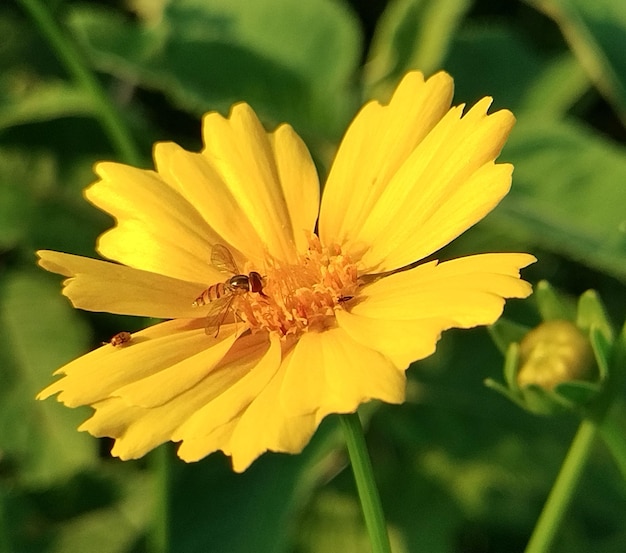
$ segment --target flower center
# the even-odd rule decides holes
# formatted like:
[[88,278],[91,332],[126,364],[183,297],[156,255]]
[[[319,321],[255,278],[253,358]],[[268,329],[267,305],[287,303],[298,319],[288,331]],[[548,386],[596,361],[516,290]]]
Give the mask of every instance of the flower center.
[[357,268],[337,245],[322,246],[317,235],[312,235],[309,240],[309,247],[305,255],[300,255],[296,264],[286,264],[272,258],[267,259],[261,293],[246,293],[235,297],[237,316],[245,321],[253,332],[263,330],[278,332],[283,337],[313,330],[319,331],[333,326],[335,320],[334,313],[336,309],[344,308],[344,304],[356,294],[358,287]]

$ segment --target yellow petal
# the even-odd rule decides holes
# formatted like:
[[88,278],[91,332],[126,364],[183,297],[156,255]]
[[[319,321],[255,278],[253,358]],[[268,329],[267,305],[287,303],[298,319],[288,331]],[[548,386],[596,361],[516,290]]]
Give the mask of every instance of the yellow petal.
[[530,284],[518,278],[520,269],[534,262],[535,258],[529,254],[506,253],[469,256],[442,263],[430,262],[409,270],[385,277],[364,288],[361,294],[362,300],[351,309],[352,314],[370,318],[396,321],[435,318],[449,319],[454,322],[453,326],[464,328],[494,323],[502,312],[505,298],[525,298],[532,292]]
[[[160,143],[155,146],[153,155],[160,175],[194,206],[204,220],[209,221],[221,238],[217,241],[227,246],[233,255],[240,269],[244,269],[246,261],[250,261],[255,268],[259,268],[264,256],[264,246],[254,227],[253,222],[246,216],[238,202],[206,156],[202,154],[189,152],[174,143]],[[211,253],[205,257],[207,264]]]
[[442,331],[455,326],[455,321],[440,317],[432,317],[419,320],[395,320],[375,318],[360,316],[344,311],[338,311],[336,315],[339,326],[356,342],[381,352],[399,368],[407,368],[412,362],[425,358],[434,353]]
[[[187,353],[186,357],[175,363],[169,363],[161,370],[141,378],[137,378],[125,385],[112,391],[112,395],[122,398],[129,404],[149,408],[158,407],[170,401],[175,397],[197,385],[221,364],[222,360],[237,338],[237,333],[224,336],[224,329],[220,329],[220,338],[216,340],[204,334],[204,348],[193,356],[181,339],[169,344],[168,351],[172,349],[181,349]],[[146,354],[153,356],[157,356],[156,345]]]
[[218,449],[232,456],[233,469],[240,472],[246,469],[253,460],[267,450],[297,453],[305,446],[317,426],[313,416],[289,417],[283,413],[278,402],[278,391],[284,370],[280,368],[280,341],[273,336],[272,343],[263,358],[257,361],[256,365],[247,369],[247,374],[202,409],[186,424],[181,426],[174,439],[184,439],[177,453],[185,461],[194,461]]
[[[230,455],[230,448],[229,443],[234,429],[240,418],[239,416],[229,422],[217,427],[212,427],[208,433],[199,438],[186,438],[184,442],[177,451],[178,457],[187,462],[193,462],[198,460],[210,453],[218,451],[223,451],[226,455]],[[242,472],[248,467],[245,467],[238,472]]]
[[259,333],[242,338],[238,341],[222,364],[228,372],[235,372],[241,375],[237,380],[233,380],[232,385],[225,389],[209,403],[199,410],[183,425],[179,428],[174,438],[176,441],[184,440],[178,454],[186,460],[198,459],[206,455],[209,451],[200,452],[195,446],[193,456],[185,443],[189,440],[204,436],[214,428],[219,427],[238,417],[264,388],[280,366],[281,353],[280,340],[274,335],[269,342],[266,334]]
[[318,421],[330,413],[343,413],[354,412],[360,404],[374,399],[378,399],[389,403],[400,403],[404,400],[405,384],[404,373],[379,351],[366,344],[356,342],[341,327],[318,333],[310,332],[303,335],[295,347],[293,353],[285,362],[286,372],[280,393],[280,399],[286,414],[292,416],[316,412]]
[[97,164],[96,172],[102,178],[87,189],[85,195],[93,204],[115,217],[117,223],[115,227],[101,235],[98,242],[98,250],[103,256],[132,267],[187,281],[213,283],[224,279],[210,264],[211,245],[221,239],[202,218],[195,208],[182,196],[153,171],[142,170],[116,163],[105,162]]
[[504,110],[486,116],[491,99],[483,99],[459,120],[457,112],[451,111],[419,145],[394,176],[374,207],[359,232],[357,240],[372,245],[362,259],[363,267],[375,267],[377,271],[393,270],[428,256],[448,243],[488,214],[510,190],[513,167],[509,164],[497,165],[493,162],[503,145],[514,122],[513,114]]
[[[333,178],[334,164],[325,190],[320,218],[320,235],[324,243],[338,242],[366,272],[382,272],[398,268],[427,256],[449,242],[486,215],[510,189],[511,165],[495,165],[494,160],[499,153],[514,122],[512,114],[505,110],[486,116],[491,99],[485,98],[476,104],[465,116],[461,117],[463,107],[452,108],[444,115],[449,105],[452,85],[449,76],[439,73],[424,83],[408,76],[402,81],[388,106],[369,105],[358,115],[341,145],[337,158],[341,180]],[[410,110],[411,101],[417,102],[418,109],[425,112],[422,120],[420,111],[402,119],[401,114]],[[379,154],[371,152],[382,139],[382,153],[390,160],[381,166]],[[343,197],[339,197],[336,188],[342,188]],[[407,141],[406,134],[417,139]],[[354,178],[348,175],[352,169]]]
[[171,440],[174,430],[210,398],[211,389],[203,387],[196,387],[172,400],[163,406],[155,408],[146,408],[129,405],[122,398],[112,397],[93,405],[96,410],[92,417],[79,426],[79,430],[88,432],[97,437],[113,437],[115,441],[111,454],[124,460],[139,458],[159,445]]
[[519,269],[535,261],[535,257],[525,254],[485,254],[462,258],[439,264],[432,262],[386,277],[363,289],[361,300],[349,311],[338,311],[336,315],[339,326],[353,339],[360,344],[380,351],[400,368],[406,367],[412,362],[426,357],[432,354],[443,330],[455,327],[468,327],[491,324],[501,315],[506,298],[523,298],[531,293],[530,285],[519,278]]
[[[96,437],[109,437],[117,439],[122,437],[131,420],[137,420],[145,413],[150,411],[142,408],[129,406],[119,398],[107,398],[91,405],[96,410],[91,417],[81,424],[78,428],[79,431],[85,431]],[[144,449],[138,446],[137,450],[142,450],[144,453],[164,442],[146,434],[147,441],[151,441],[151,446]],[[120,456],[124,459],[140,457],[142,453],[135,455],[130,454]]]
[[[258,361],[259,351],[251,352],[250,341],[257,345],[268,339],[259,336],[252,338],[248,336],[239,339],[244,343],[232,348],[233,354],[229,353],[218,359],[227,341],[189,357],[199,361],[200,356],[204,356],[208,368],[202,378],[198,379],[197,374],[181,376],[181,380],[187,380],[187,386],[176,385],[176,389],[161,391],[162,397],[150,396],[148,391],[142,394],[137,389],[118,397],[118,389],[112,392],[113,396],[93,405],[97,412],[81,426],[81,430],[86,430],[97,436],[109,436],[117,439],[112,453],[124,459],[139,457],[164,441],[186,439],[178,429],[184,426],[208,405],[217,400],[245,377]],[[163,368],[161,372],[188,369],[184,361]],[[220,427],[220,421],[209,421],[209,425],[202,430],[206,434]],[[186,344],[180,339],[178,344],[170,344],[170,349],[184,352]],[[150,407],[130,403],[137,398],[143,403],[152,402]],[[240,357],[242,350],[247,358],[256,357],[243,362]],[[205,450],[204,455],[208,454],[216,449]],[[147,380],[142,383],[147,386]]]
[[131,341],[121,347],[115,347],[108,344],[86,354],[58,369],[55,374],[66,375],[49,386],[39,394],[38,399],[43,399],[59,392],[58,400],[71,407],[93,404],[117,393],[119,389],[160,373],[165,370],[209,350],[208,355],[212,355],[211,350],[227,349],[234,339],[233,325],[220,331],[219,340],[206,335],[203,321],[198,319],[190,320],[179,319],[154,325],[132,335]]
[[[254,242],[253,235],[267,252],[282,261],[295,261],[295,245],[305,246],[307,233],[313,230],[317,213],[317,197],[319,186],[314,166],[307,149],[297,135],[286,125],[281,126],[273,136],[267,133],[250,107],[244,103],[233,106],[228,119],[215,112],[204,115],[203,124],[204,149],[202,154],[237,204],[242,216],[251,222],[256,233],[245,238]],[[211,213],[207,220],[215,221]],[[224,206],[217,205],[216,210]]]
[[309,233],[313,231],[318,217],[320,194],[320,188],[316,170],[305,144],[290,126],[283,124],[270,136],[276,160],[279,178],[283,191],[291,228],[298,251],[302,252],[307,250]]
[[390,180],[413,150],[428,134],[449,108],[453,92],[453,82],[449,75],[441,72],[424,82],[422,73],[412,72],[406,75],[397,88],[389,105],[383,107],[377,102],[370,102],[363,107],[354,119],[341,142],[326,183],[322,200],[319,228],[322,241],[327,244],[335,242],[340,244],[351,243],[353,248],[357,247],[355,236]]
[[40,258],[39,265],[49,271],[69,277],[64,283],[63,294],[67,296],[75,307],[91,311],[99,311],[119,314],[163,318],[190,318],[201,317],[207,313],[208,307],[196,308],[192,306],[194,300],[206,288],[206,284],[182,281],[177,279],[112,263],[59,252],[44,250],[37,252]]
[[229,446],[234,470],[241,473],[260,455],[266,451],[297,453],[301,452],[310,439],[319,424],[314,415],[294,416],[288,416],[280,406],[280,392],[285,371],[282,365],[269,382],[242,414],[233,431]]

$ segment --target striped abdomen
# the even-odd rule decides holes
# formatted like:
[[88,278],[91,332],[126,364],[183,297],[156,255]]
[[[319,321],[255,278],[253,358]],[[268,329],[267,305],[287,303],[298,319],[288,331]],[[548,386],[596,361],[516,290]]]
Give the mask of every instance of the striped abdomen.
[[226,283],[222,282],[212,285],[203,291],[201,295],[196,298],[192,305],[195,307],[199,307],[205,305],[214,301],[222,297],[228,293],[231,293],[231,291],[227,281]]

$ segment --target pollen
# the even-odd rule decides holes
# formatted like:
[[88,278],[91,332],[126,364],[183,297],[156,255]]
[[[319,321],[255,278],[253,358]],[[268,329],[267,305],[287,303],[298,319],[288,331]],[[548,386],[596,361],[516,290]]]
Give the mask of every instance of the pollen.
[[358,281],[357,268],[337,245],[323,246],[316,235],[309,237],[309,247],[305,254],[299,256],[296,264],[286,264],[273,258],[267,259],[263,279],[263,290],[261,294],[249,293],[237,298],[237,315],[246,322],[253,332],[263,330],[278,333],[282,338],[291,335],[296,336],[308,331],[321,331],[335,325],[335,309],[345,309],[348,301],[354,297],[358,289]]

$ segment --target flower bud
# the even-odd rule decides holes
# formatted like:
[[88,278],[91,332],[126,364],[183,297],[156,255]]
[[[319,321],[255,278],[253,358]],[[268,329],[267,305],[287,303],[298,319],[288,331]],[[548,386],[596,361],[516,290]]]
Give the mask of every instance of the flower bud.
[[548,320],[526,334],[520,344],[520,368],[517,375],[517,382],[520,387],[535,385],[547,390],[551,390],[561,383],[577,380],[592,380],[597,374],[594,362],[593,350],[588,339],[572,322],[565,320]]

